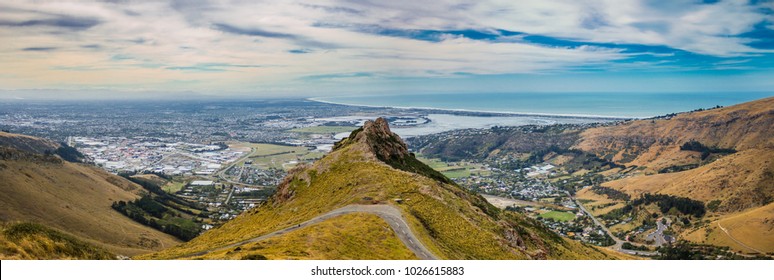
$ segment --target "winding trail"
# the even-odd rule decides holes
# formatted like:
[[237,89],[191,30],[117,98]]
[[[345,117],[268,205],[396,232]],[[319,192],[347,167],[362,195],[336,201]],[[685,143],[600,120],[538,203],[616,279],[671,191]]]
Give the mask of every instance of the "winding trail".
[[716,222],[718,226],[731,240],[744,247],[751,250],[761,254],[764,254],[765,256],[765,252],[758,250],[749,246],[734,238],[729,232],[729,231],[720,224],[720,221],[718,221]]
[[297,225],[275,231],[264,235],[215,248],[189,254],[182,257],[192,257],[199,256],[214,252],[268,239],[274,237],[278,236],[322,222],[329,219],[340,216],[353,213],[367,213],[374,214],[385,220],[404,244],[408,248],[420,259],[431,260],[440,259],[427,249],[414,234],[399,210],[395,207],[390,205],[349,205],[318,216]]

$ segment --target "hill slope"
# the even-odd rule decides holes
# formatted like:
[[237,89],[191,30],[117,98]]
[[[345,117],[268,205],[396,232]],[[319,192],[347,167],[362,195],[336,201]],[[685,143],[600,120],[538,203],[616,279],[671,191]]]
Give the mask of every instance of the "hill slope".
[[[228,247],[238,243],[239,255],[259,254],[273,258],[361,258],[365,259],[406,258],[402,253],[383,256],[377,250],[361,249],[354,245],[365,240],[382,240],[388,244],[395,244],[393,236],[376,237],[373,233],[384,232],[384,224],[372,222],[342,225],[314,238],[318,240],[338,240],[354,231],[365,232],[360,241],[346,242],[334,242],[311,249],[304,243],[275,243],[285,247],[277,248],[265,243],[244,241],[280,230],[295,228],[312,219],[348,205],[384,205],[396,208],[414,236],[435,256],[445,259],[598,259],[614,258],[609,253],[562,238],[546,229],[538,222],[513,213],[501,211],[489,204],[480,196],[464,190],[437,172],[415,159],[401,139],[390,131],[385,120],[380,118],[369,122],[336,145],[331,153],[313,164],[295,168],[280,185],[276,194],[264,205],[244,214],[216,229],[211,230],[187,243],[143,258],[226,258],[227,253],[235,254],[237,247]],[[319,254],[320,251],[349,253]],[[405,252],[405,242],[402,248],[392,251]],[[304,234],[301,229],[292,234]],[[284,238],[298,238],[291,235]],[[211,251],[214,247],[223,249]]]
[[755,208],[746,212],[730,214],[719,218],[704,226],[697,229],[684,232],[681,237],[694,242],[712,244],[731,247],[736,251],[749,253],[774,254],[774,203],[771,203],[766,206]]
[[98,259],[115,259],[115,255],[109,252],[104,249],[82,241],[74,237],[46,227],[38,224],[30,223],[18,223],[7,226],[0,224],[0,259],[4,260],[15,259],[87,259],[91,260]]
[[[668,119],[631,121],[620,125],[589,129],[581,133],[581,138],[575,147],[609,158],[618,163],[639,166],[644,171],[637,174],[627,174],[627,178],[611,181],[603,184],[636,197],[643,193],[658,193],[690,198],[707,203],[718,200],[719,204],[706,219],[708,223],[682,233],[682,237],[694,241],[729,247],[744,252],[772,252],[771,238],[774,234],[774,213],[771,209],[774,198],[774,97],[718,109],[680,114]],[[690,166],[688,170],[670,173],[654,174],[667,168]],[[718,226],[718,222],[729,227],[724,231]],[[687,142],[693,142],[692,148],[685,148]],[[713,153],[720,150],[737,152]],[[730,233],[736,240],[729,238]]]
[[686,171],[645,176],[637,176],[609,182],[603,185],[621,190],[635,197],[643,193],[661,193],[690,198],[707,203],[714,200],[720,200],[719,210],[723,212],[734,212],[766,205],[774,201],[774,149],[749,149],[719,159],[706,165]]
[[9,133],[0,131],[0,146],[12,148],[19,150],[37,154],[43,154],[47,151],[53,151],[60,147],[60,145],[52,141],[35,137],[25,135]]
[[[91,166],[64,161],[55,156],[32,153],[9,147],[0,147],[0,215],[0,222],[35,222],[70,234],[89,243],[95,244],[117,254],[132,255],[150,252],[178,244],[177,239],[137,223],[110,208],[113,201],[124,200],[133,200],[138,197],[140,187],[124,179]],[[38,138],[24,137],[33,141]]]
[[[680,114],[669,119],[657,120],[637,120],[618,125],[588,129],[582,133],[576,147],[609,158],[618,163],[638,167],[643,172],[632,172],[622,179],[609,182],[604,185],[621,190],[634,196],[644,193],[661,193],[685,197],[706,202],[717,200],[721,202],[718,211],[725,213],[742,211],[766,205],[774,201],[774,131],[774,97],[717,109]],[[677,170],[688,169],[680,172],[671,172],[677,166]],[[693,143],[692,147],[686,148],[687,143]]]
[[724,108],[679,114],[669,119],[631,121],[620,125],[588,129],[581,133],[581,140],[574,146],[580,149],[596,153],[602,157],[610,158],[617,163],[629,165],[645,166],[654,171],[670,166],[698,162],[699,152],[680,150],[680,146],[690,141],[697,141],[708,147],[731,148],[740,151],[755,148],[774,148],[774,101],[774,97],[763,99]]

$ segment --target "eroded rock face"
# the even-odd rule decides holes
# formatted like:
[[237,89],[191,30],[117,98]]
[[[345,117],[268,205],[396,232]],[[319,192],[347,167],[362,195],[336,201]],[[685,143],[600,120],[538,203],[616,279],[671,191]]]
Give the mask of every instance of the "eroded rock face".
[[396,169],[418,174],[435,180],[443,183],[454,184],[453,182],[442,174],[417,160],[413,154],[409,152],[407,144],[396,134],[390,130],[387,120],[383,118],[378,118],[373,121],[366,121],[362,127],[352,132],[349,137],[343,139],[335,144],[333,150],[335,151],[351,145],[354,145],[366,150],[370,154],[380,161]]
[[388,123],[385,119],[380,117],[373,121],[366,121],[361,132],[357,133],[353,140],[356,142],[364,143],[368,145],[373,153],[382,161],[387,161],[406,158],[409,154],[407,144],[396,134],[390,131]]
[[309,167],[309,165],[305,164],[300,164],[288,171],[288,174],[278,185],[277,189],[273,197],[272,202],[273,205],[276,206],[289,200],[293,197],[295,193],[295,189],[291,185],[293,179],[299,177],[299,179],[309,184],[309,180],[306,176],[302,176]]

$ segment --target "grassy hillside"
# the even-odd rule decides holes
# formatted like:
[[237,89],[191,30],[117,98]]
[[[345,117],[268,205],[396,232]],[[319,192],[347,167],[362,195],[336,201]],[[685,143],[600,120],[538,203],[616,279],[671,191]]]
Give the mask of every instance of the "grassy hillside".
[[100,259],[114,259],[115,255],[104,249],[82,241],[70,235],[51,229],[39,224],[29,223],[18,223],[7,225],[0,225],[0,259],[6,260],[17,259],[85,259],[89,260]]
[[[189,254],[259,236],[303,222],[319,215],[350,204],[390,204],[399,208],[417,236],[428,249],[443,259],[598,259],[615,258],[614,254],[562,238],[546,229],[538,222],[513,213],[500,211],[482,198],[444,180],[433,180],[440,175],[420,163],[404,150],[405,146],[396,135],[390,133],[385,123],[380,125],[372,123],[337,145],[334,151],[312,165],[298,167],[292,171],[269,202],[258,208],[244,214],[216,229],[211,230],[185,244],[143,257],[164,259],[185,257]],[[352,229],[344,228],[324,233],[314,238],[323,240],[349,234]],[[318,255],[327,258],[347,258],[353,254],[360,256],[364,253],[351,252],[347,254]],[[425,175],[397,169],[378,159],[385,159],[396,167],[421,173]],[[373,234],[365,234],[360,242],[374,239]],[[374,225],[370,223],[357,230],[373,229]],[[205,258],[219,256],[206,254]],[[279,250],[281,246],[266,250]]]
[[718,210],[722,212],[732,212],[766,205],[774,201],[774,149],[751,149],[721,158],[709,164],[693,169],[681,172],[632,177],[609,182],[603,185],[621,190],[635,197],[642,193],[660,193],[692,198],[707,203],[714,200],[720,200]]
[[354,259],[358,260],[379,259],[416,259],[414,253],[404,246],[386,222],[374,214],[355,213],[345,215],[328,220],[315,225],[279,236],[233,248],[226,249],[194,258],[219,259],[258,259],[262,258],[271,259]]
[[[702,201],[711,211],[701,224],[694,224],[679,231],[681,237],[696,242],[728,247],[743,252],[752,253],[756,251],[739,244],[748,244],[759,251],[771,252],[774,229],[774,213],[771,209],[774,196],[774,98],[767,98],[724,108],[680,114],[665,119],[632,121],[619,125],[589,129],[581,133],[581,139],[575,147],[629,166],[639,166],[640,172],[634,172],[621,179],[608,182],[602,185],[627,193],[634,198],[644,193],[655,193],[672,195]],[[579,198],[594,200],[586,206],[598,205],[597,212],[608,212],[623,205],[621,201],[610,203],[594,198],[589,191],[585,190],[578,193]],[[728,232],[721,230],[718,221]]]
[[671,118],[654,120],[638,120],[619,125],[588,129],[582,132],[580,141],[574,147],[587,151],[593,152],[603,157],[609,158],[619,163],[629,165],[646,166],[653,172],[670,166],[700,162],[700,153],[693,151],[681,151],[680,146],[690,141],[697,141],[706,146],[720,148],[732,148],[739,151],[754,148],[774,148],[774,97],[772,97],[723,108],[680,114]]
[[5,147],[0,147],[0,205],[0,222],[35,222],[75,236],[82,240],[102,247],[114,253],[128,256],[156,251],[180,243],[177,239],[139,224],[111,209],[113,201],[137,199],[140,187],[122,178],[105,172],[95,167],[63,161],[53,156],[46,156],[29,153]]
[[681,237],[694,242],[710,244],[729,247],[735,251],[751,254],[758,253],[774,254],[774,202],[767,205],[740,213],[736,213],[722,216],[696,229],[684,232]]
[[[412,139],[412,146],[424,154],[450,161],[477,159],[492,159],[508,155],[528,155],[536,151],[552,148],[563,149],[570,148],[578,139],[578,128],[573,125],[556,125],[549,127],[530,126],[510,127],[499,127],[486,130],[486,133],[478,133],[474,130],[469,130],[470,133],[459,133],[455,131],[438,134],[444,137],[442,141],[438,141],[438,135],[419,136]],[[446,137],[446,135],[454,135],[454,137]]]
[[42,154],[47,151],[54,151],[61,146],[55,142],[48,140],[30,136],[18,134],[14,134],[0,131],[0,146],[4,147],[8,147],[24,151],[38,154]]

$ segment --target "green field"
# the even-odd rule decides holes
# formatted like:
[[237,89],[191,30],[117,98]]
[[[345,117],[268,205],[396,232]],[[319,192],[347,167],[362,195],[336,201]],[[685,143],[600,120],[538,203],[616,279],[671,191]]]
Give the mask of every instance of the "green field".
[[245,158],[237,162],[236,165],[239,166],[243,165],[245,160],[249,160],[253,162],[252,165],[261,169],[270,169],[272,168],[288,170],[297,164],[290,164],[291,161],[302,162],[316,160],[323,156],[322,152],[310,150],[309,148],[301,146],[290,146],[271,144],[257,143],[245,143],[245,145],[251,148],[252,152]]
[[179,191],[185,186],[185,182],[181,181],[170,181],[161,187],[164,191],[168,193],[173,194]]
[[449,166],[448,164],[444,162],[439,159],[433,158],[427,158],[421,155],[417,155],[417,159],[434,169],[438,170],[448,168]]
[[290,146],[270,144],[265,144],[262,143],[258,144],[252,144],[250,145],[253,150],[249,157],[253,158],[254,157],[258,157],[278,154],[285,153],[297,153],[301,151],[306,151],[307,149],[306,147]]
[[307,127],[291,129],[290,132],[304,133],[311,134],[335,134],[345,132],[350,132],[358,128],[357,127],[341,126],[316,126],[312,127]]
[[572,220],[575,218],[575,214],[571,213],[572,212],[554,211],[551,211],[540,214],[539,216],[545,219],[549,218],[553,219],[557,221],[562,221],[564,222]]
[[489,171],[482,170],[483,166],[482,165],[468,162],[452,162],[448,163],[436,158],[427,158],[421,155],[417,155],[417,159],[434,169],[440,172],[446,176],[450,178],[458,178],[467,177],[473,174],[488,174]]
[[459,169],[454,169],[441,172],[446,177],[454,179],[455,178],[469,177],[471,175],[471,171],[468,169],[463,168]]

